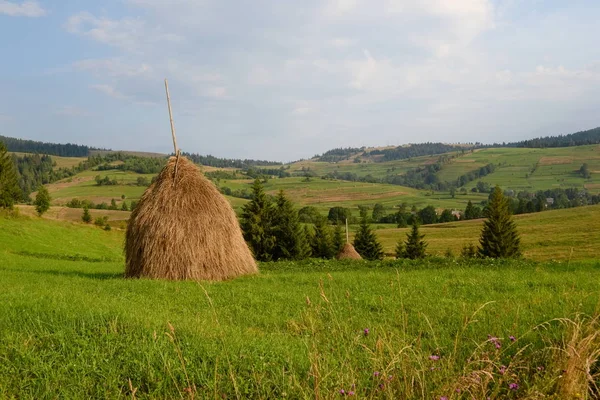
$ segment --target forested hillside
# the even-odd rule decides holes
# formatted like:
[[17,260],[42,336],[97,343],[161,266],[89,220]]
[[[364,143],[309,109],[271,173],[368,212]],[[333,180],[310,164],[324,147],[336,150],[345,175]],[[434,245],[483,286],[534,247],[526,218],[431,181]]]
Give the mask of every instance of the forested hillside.
[[65,157],[87,157],[91,149],[90,147],[83,145],[69,144],[71,143],[63,144],[50,143],[2,136],[0,134],[0,141],[4,142],[9,152],[37,153],[38,154],[53,155]]

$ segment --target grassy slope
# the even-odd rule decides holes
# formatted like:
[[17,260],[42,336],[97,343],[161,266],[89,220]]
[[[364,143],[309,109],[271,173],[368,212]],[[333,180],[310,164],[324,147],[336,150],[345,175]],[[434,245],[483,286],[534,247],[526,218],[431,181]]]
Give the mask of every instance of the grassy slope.
[[[121,233],[38,219],[0,219],[0,304],[0,397],[39,398],[104,398],[133,397],[130,388],[136,389],[136,398],[162,398],[187,397],[191,387],[198,397],[277,398],[337,398],[339,389],[354,390],[360,398],[429,398],[455,394],[456,387],[466,391],[470,371],[487,368],[497,381],[484,392],[494,398],[516,398],[538,390],[553,391],[561,365],[551,365],[550,355],[540,350],[545,345],[559,345],[560,323],[552,323],[539,332],[530,330],[540,323],[579,312],[598,313],[600,269],[596,266],[532,265],[525,263],[503,265],[476,265],[411,263],[390,265],[351,263],[262,264],[260,275],[219,283],[170,282],[122,279]],[[503,348],[497,351],[486,341],[488,333],[502,338]],[[487,363],[464,363],[469,355],[488,359]],[[508,382],[519,382],[519,393],[509,393]],[[500,364],[508,365],[510,373],[501,376],[498,371]],[[440,362],[429,361],[429,354],[440,354]],[[536,375],[535,366],[546,366],[543,375]],[[519,338],[514,345],[507,340],[509,334]],[[524,348],[522,355],[513,357],[519,348]]]
[[[449,164],[445,165],[438,175],[441,181],[455,181],[459,176],[478,169],[490,163],[495,163],[498,167],[494,173],[482,178],[483,181],[509,189],[534,191],[555,188],[577,187],[581,188],[585,186],[595,193],[600,192],[600,145],[589,145],[560,148],[533,149],[517,148],[498,148],[482,149],[460,155]],[[342,172],[353,172],[360,176],[369,174],[381,178],[394,168],[394,172],[401,173],[409,169],[435,162],[439,156],[431,156],[380,163],[369,163],[355,164],[350,161],[344,161],[340,163],[329,163],[310,161],[302,161],[291,165],[291,171],[299,171],[304,167],[316,171],[319,175],[336,170]],[[583,163],[587,163],[593,177],[588,181],[578,175],[577,171]],[[476,185],[477,180],[465,186],[469,189]],[[459,155],[455,151],[450,155]],[[537,168],[532,172],[537,163]]]
[[[518,215],[514,217],[522,239],[524,257],[536,260],[590,260],[597,259],[599,253],[598,248],[600,241],[600,205],[561,210],[554,210],[538,213]],[[422,234],[426,234],[425,239],[429,244],[428,253],[442,255],[449,249],[456,255],[460,254],[461,249],[464,245],[472,243],[477,245],[484,220],[472,220],[452,223],[429,225],[420,228]],[[384,246],[386,252],[392,256],[396,243],[400,238],[404,241],[410,228],[386,228],[377,230],[377,234]]]

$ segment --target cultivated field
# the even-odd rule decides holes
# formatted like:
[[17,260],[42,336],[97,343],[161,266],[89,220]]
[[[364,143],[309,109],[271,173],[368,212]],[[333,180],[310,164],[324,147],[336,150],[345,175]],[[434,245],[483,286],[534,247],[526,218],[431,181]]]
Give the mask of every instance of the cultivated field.
[[597,323],[584,316],[600,313],[599,263],[472,262],[433,260],[416,262],[350,263],[319,261],[261,264],[261,274],[221,283],[173,282],[123,279],[122,233],[45,219],[21,217],[0,219],[0,302],[0,397],[15,398],[100,398],[311,398],[334,399],[350,392],[358,398],[481,399],[586,398],[587,383],[580,381],[585,360],[592,360],[591,373],[598,373]]

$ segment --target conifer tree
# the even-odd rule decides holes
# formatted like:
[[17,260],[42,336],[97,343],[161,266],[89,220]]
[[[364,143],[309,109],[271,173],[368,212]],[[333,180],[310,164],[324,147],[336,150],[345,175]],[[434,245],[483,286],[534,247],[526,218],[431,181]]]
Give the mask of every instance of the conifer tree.
[[41,186],[38,190],[34,204],[37,212],[40,217],[49,209],[50,205],[51,198],[49,192],[45,186]]
[[378,240],[376,235],[372,230],[367,220],[367,215],[365,214],[362,218],[359,228],[354,239],[353,245],[356,251],[360,254],[362,258],[369,260],[381,260],[384,256],[382,245]]
[[129,211],[129,209],[126,202],[124,200],[122,203],[121,210],[124,211]]
[[312,256],[312,249],[311,244],[313,240],[313,234],[311,229],[308,225],[304,225],[304,227],[303,231],[305,240],[302,244],[303,245],[302,254],[303,254],[303,258],[308,258]]
[[0,142],[0,208],[6,208],[11,209],[14,205],[23,195],[18,182],[19,182],[13,161],[6,148],[3,142]]
[[82,221],[85,223],[91,223],[92,219],[92,217],[87,207],[84,207],[84,209],[82,217]]
[[337,254],[340,252],[345,243],[344,236],[340,223],[336,224],[333,233],[333,243],[334,253]]
[[260,180],[256,179],[252,187],[252,197],[251,201],[244,205],[240,223],[244,237],[255,258],[260,261],[270,261],[272,258],[275,241],[272,228],[273,208],[264,190]]
[[507,258],[518,257],[521,255],[520,248],[520,238],[516,229],[516,225],[512,219],[508,198],[504,196],[499,186],[496,186],[490,197],[488,205],[485,211],[485,215],[487,219],[484,223],[480,239],[480,247],[478,251],[479,255],[483,257],[500,258]]
[[312,235],[311,246],[312,257],[319,258],[333,258],[335,254],[334,253],[331,231],[327,223],[327,219],[320,215],[315,222],[314,229],[314,234]]
[[423,240],[425,235],[421,235],[419,232],[419,227],[418,222],[415,218],[413,221],[411,232],[407,234],[407,239],[405,243],[404,257],[411,259],[417,259],[424,258],[426,254],[427,243]]
[[298,214],[290,200],[286,198],[282,189],[277,196],[273,216],[272,226],[275,239],[275,245],[273,251],[273,260],[285,259],[298,260],[306,257],[305,244],[304,245],[305,238],[304,231],[299,223]]
[[406,258],[405,257],[405,246],[403,241],[401,240],[400,239],[397,243],[395,250],[396,259]]

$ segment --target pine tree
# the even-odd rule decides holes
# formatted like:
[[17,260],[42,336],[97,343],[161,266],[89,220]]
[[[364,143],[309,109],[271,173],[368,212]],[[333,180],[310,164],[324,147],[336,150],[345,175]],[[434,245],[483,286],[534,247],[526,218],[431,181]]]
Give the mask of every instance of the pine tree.
[[304,231],[299,223],[298,214],[290,200],[286,198],[282,189],[277,196],[273,216],[272,226],[275,239],[275,245],[273,251],[273,260],[285,259],[298,260],[306,257]]
[[38,190],[34,204],[37,212],[40,217],[49,209],[50,205],[51,198],[49,192],[45,186],[41,186]]
[[424,258],[426,254],[427,243],[423,240],[425,235],[420,235],[418,223],[416,219],[413,222],[411,232],[407,234],[407,239],[405,245],[404,258],[417,259]]
[[406,258],[405,257],[405,246],[403,241],[401,240],[400,239],[397,243],[395,250],[396,259]]
[[124,200],[122,203],[121,210],[124,211],[129,211],[129,209],[126,202]]
[[319,258],[333,258],[335,254],[334,253],[331,231],[326,218],[321,216],[315,221],[314,230],[314,234],[312,235],[311,246],[312,257]]
[[85,223],[91,223],[92,219],[92,217],[87,207],[85,207],[83,213],[82,217],[82,221]]
[[263,187],[259,179],[256,179],[252,187],[252,197],[251,201],[244,205],[240,223],[243,233],[244,238],[252,251],[256,259],[260,261],[269,261],[272,259],[275,240],[272,227],[273,209],[272,205],[264,191]]
[[23,194],[19,186],[18,178],[13,161],[6,148],[3,142],[0,142],[0,208],[5,208],[12,209],[15,203],[20,200]]
[[355,249],[364,259],[371,260],[381,260],[384,256],[382,245],[378,240],[376,234],[372,231],[370,226],[368,223],[366,213],[362,219],[358,230],[355,237],[353,245]]
[[520,238],[516,229],[516,225],[512,219],[508,198],[504,196],[499,186],[496,186],[490,197],[488,205],[485,212],[487,219],[482,230],[480,240],[480,247],[478,252],[481,257],[504,258],[518,257],[521,255],[520,248]]
[[333,243],[334,253],[337,254],[340,252],[345,243],[344,236],[341,225],[340,224],[336,224],[333,233]]
[[301,258],[308,258],[312,256],[312,251],[311,244],[313,240],[313,235],[312,231],[308,225],[304,225],[304,227],[303,231],[305,240],[302,244],[303,248],[302,249],[302,253],[303,257]]

